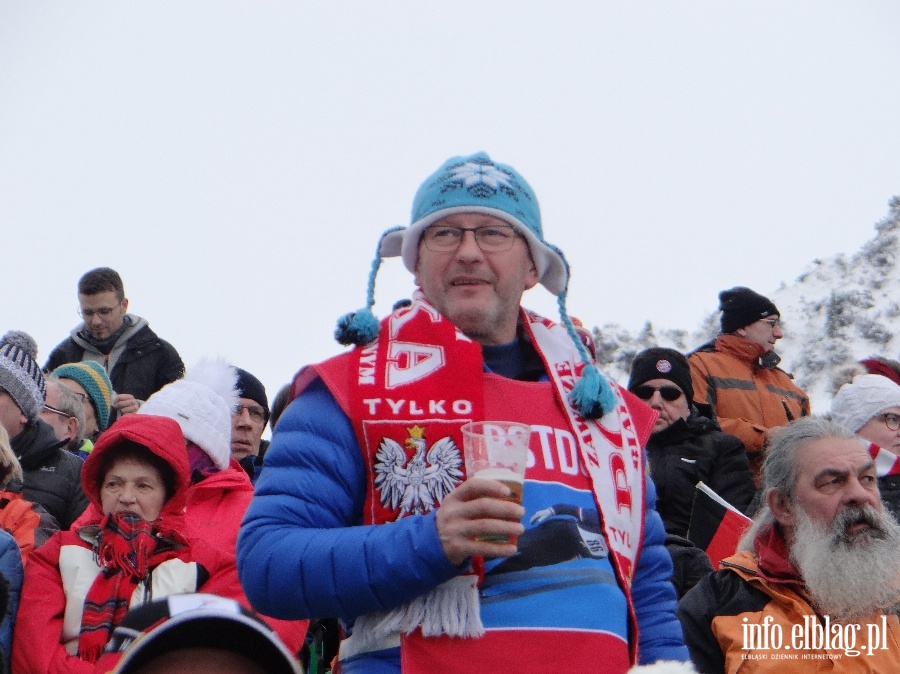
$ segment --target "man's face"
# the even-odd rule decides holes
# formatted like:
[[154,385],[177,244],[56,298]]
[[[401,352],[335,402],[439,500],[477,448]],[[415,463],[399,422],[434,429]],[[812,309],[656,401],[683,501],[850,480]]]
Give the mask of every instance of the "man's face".
[[0,389],[0,424],[3,425],[11,439],[15,438],[26,427],[27,419],[21,409],[12,397],[4,390]]
[[780,317],[776,316],[772,316],[755,322],[736,331],[736,333],[747,340],[763,346],[766,352],[774,349],[776,341],[784,336],[780,326]]
[[119,300],[114,291],[104,291],[90,295],[79,294],[80,312],[82,316],[87,330],[92,337],[99,340],[106,339],[122,327],[124,317],[127,312],[128,300],[124,298]]
[[257,456],[259,452],[261,436],[265,427],[265,411],[257,402],[248,398],[240,398],[238,412],[232,416],[231,457],[239,461],[249,455]]
[[[506,344],[515,338],[520,301],[523,292],[537,284],[538,276],[526,242],[521,236],[516,235],[511,248],[505,251],[485,252],[479,246],[472,232],[465,232],[459,245],[454,251],[436,252],[428,249],[420,240],[415,281],[422,289],[428,301],[465,334],[482,344]],[[430,228],[442,225],[467,228],[477,228],[508,225],[505,221],[492,216],[474,213],[461,213],[448,216],[437,221]]]
[[[646,402],[652,409],[656,410],[659,414],[652,432],[657,433],[672,425],[676,420],[689,418],[689,404],[683,391],[673,382],[667,379],[660,378],[649,380],[634,390],[635,394]],[[670,397],[674,396],[677,391],[678,397],[673,400],[667,400],[663,395]],[[643,396],[651,393],[650,389],[656,389],[648,399]]]
[[[893,407],[885,410],[868,421],[857,433],[861,437],[895,454],[900,454],[900,424],[896,423],[900,420],[900,407]],[[893,429],[889,426],[897,426]]]
[[[849,506],[859,507],[868,505],[879,512],[883,509],[878,489],[875,465],[864,445],[855,439],[839,438],[820,438],[807,442],[798,449],[796,459],[799,472],[792,499],[783,512],[773,508],[777,519],[791,532],[797,523],[796,509],[802,509],[809,520],[829,528],[837,516]],[[846,533],[851,536],[868,525],[853,522]]]
[[52,427],[58,440],[71,439],[77,435],[77,419],[62,413],[59,406],[59,394],[56,382],[47,382],[46,387],[46,394],[45,407],[38,416]]
[[82,403],[85,419],[85,430],[84,437],[89,438],[93,438],[99,429],[96,413],[94,409],[93,404],[86,390],[76,380],[65,378],[60,378],[61,383],[76,394]]

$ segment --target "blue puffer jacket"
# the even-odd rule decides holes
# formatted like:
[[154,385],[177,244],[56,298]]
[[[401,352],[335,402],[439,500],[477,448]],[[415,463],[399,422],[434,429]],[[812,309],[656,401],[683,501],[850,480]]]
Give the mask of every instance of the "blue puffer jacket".
[[[241,529],[236,555],[241,584],[254,607],[269,615],[287,619],[337,617],[349,623],[362,614],[396,608],[461,572],[447,560],[437,535],[434,512],[421,516],[409,516],[387,526],[363,526],[362,513],[366,490],[365,466],[350,422],[320,379],[315,381],[285,410],[266,456],[266,463]],[[670,581],[673,566],[664,545],[664,527],[653,506],[657,497],[651,482],[646,491],[645,540],[634,582],[633,597],[640,633],[640,662],[663,660],[688,660],[680,625],[675,617],[676,597]],[[366,671],[398,672],[397,653],[383,653],[387,660],[365,662]]]
[[2,673],[10,672],[10,660],[12,645],[13,630],[18,609],[20,593],[23,580],[23,572],[22,559],[19,547],[13,536],[0,528],[0,573],[5,581],[7,595],[5,604],[6,608],[5,614],[0,617],[0,650],[2,654]]

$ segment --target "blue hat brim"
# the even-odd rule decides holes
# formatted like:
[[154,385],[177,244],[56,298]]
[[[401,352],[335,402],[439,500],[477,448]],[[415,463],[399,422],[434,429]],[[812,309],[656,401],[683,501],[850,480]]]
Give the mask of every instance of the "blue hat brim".
[[539,282],[551,293],[558,296],[565,290],[567,283],[566,265],[560,255],[542,241],[525,225],[521,221],[502,210],[487,207],[469,206],[458,206],[437,211],[413,223],[409,227],[388,233],[382,238],[379,252],[381,257],[402,257],[405,267],[414,274],[418,256],[418,244],[424,229],[442,218],[459,213],[479,213],[494,216],[512,225],[526,240],[539,277]]

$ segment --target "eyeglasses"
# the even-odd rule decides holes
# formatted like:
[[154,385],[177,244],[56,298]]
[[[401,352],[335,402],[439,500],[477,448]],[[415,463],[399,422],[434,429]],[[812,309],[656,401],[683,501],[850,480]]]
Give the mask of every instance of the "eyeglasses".
[[66,418],[71,418],[74,416],[63,411],[47,404],[45,404],[43,409],[52,413],[62,416]]
[[878,415],[877,419],[878,418],[886,425],[889,430],[895,431],[900,430],[900,415],[893,413],[885,413]]
[[780,318],[771,318],[769,319],[760,319],[760,321],[769,325],[773,330],[778,327],[780,327]]
[[503,252],[511,249],[515,240],[518,235],[512,225],[498,224],[472,228],[459,227],[446,225],[439,225],[428,227],[425,231],[422,238],[426,248],[433,252],[448,252],[457,250],[461,244],[466,232],[472,232],[480,249],[487,252]]
[[654,393],[658,391],[664,400],[670,402],[677,400],[684,394],[678,387],[670,386],[655,387],[647,385],[644,385],[633,388],[632,393],[642,400],[649,400],[653,397]]
[[79,308],[77,311],[80,316],[87,320],[91,319],[95,315],[99,315],[100,317],[105,318],[111,315],[119,305],[112,307],[102,307],[95,309],[89,309]]
[[244,410],[246,410],[252,420],[261,423],[265,423],[265,411],[262,407],[254,405],[239,405],[235,412],[235,416],[241,416]]

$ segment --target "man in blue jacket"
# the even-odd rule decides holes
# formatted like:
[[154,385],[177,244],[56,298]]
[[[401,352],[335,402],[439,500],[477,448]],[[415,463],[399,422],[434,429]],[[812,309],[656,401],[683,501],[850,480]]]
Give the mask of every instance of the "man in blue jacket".
[[[370,275],[367,307],[340,320],[337,338],[357,348],[299,373],[293,384],[293,400],[281,418],[238,541],[240,579],[252,603],[265,613],[284,618],[340,617],[348,630],[339,655],[343,672],[625,672],[634,663],[687,659],[670,580],[672,571],[652,485],[645,477],[642,448],[655,422],[655,412],[598,373],[564,310],[569,268],[560,250],[544,241],[537,202],[529,185],[515,170],[482,154],[449,159],[417,191],[410,226],[387,231],[380,240],[378,258],[401,256],[419,288],[380,325],[373,315],[374,273]],[[478,420],[515,420],[532,426],[522,505],[508,500],[511,491],[501,482],[465,476],[460,426]],[[521,295],[539,282],[559,298],[561,324],[521,309]]]

